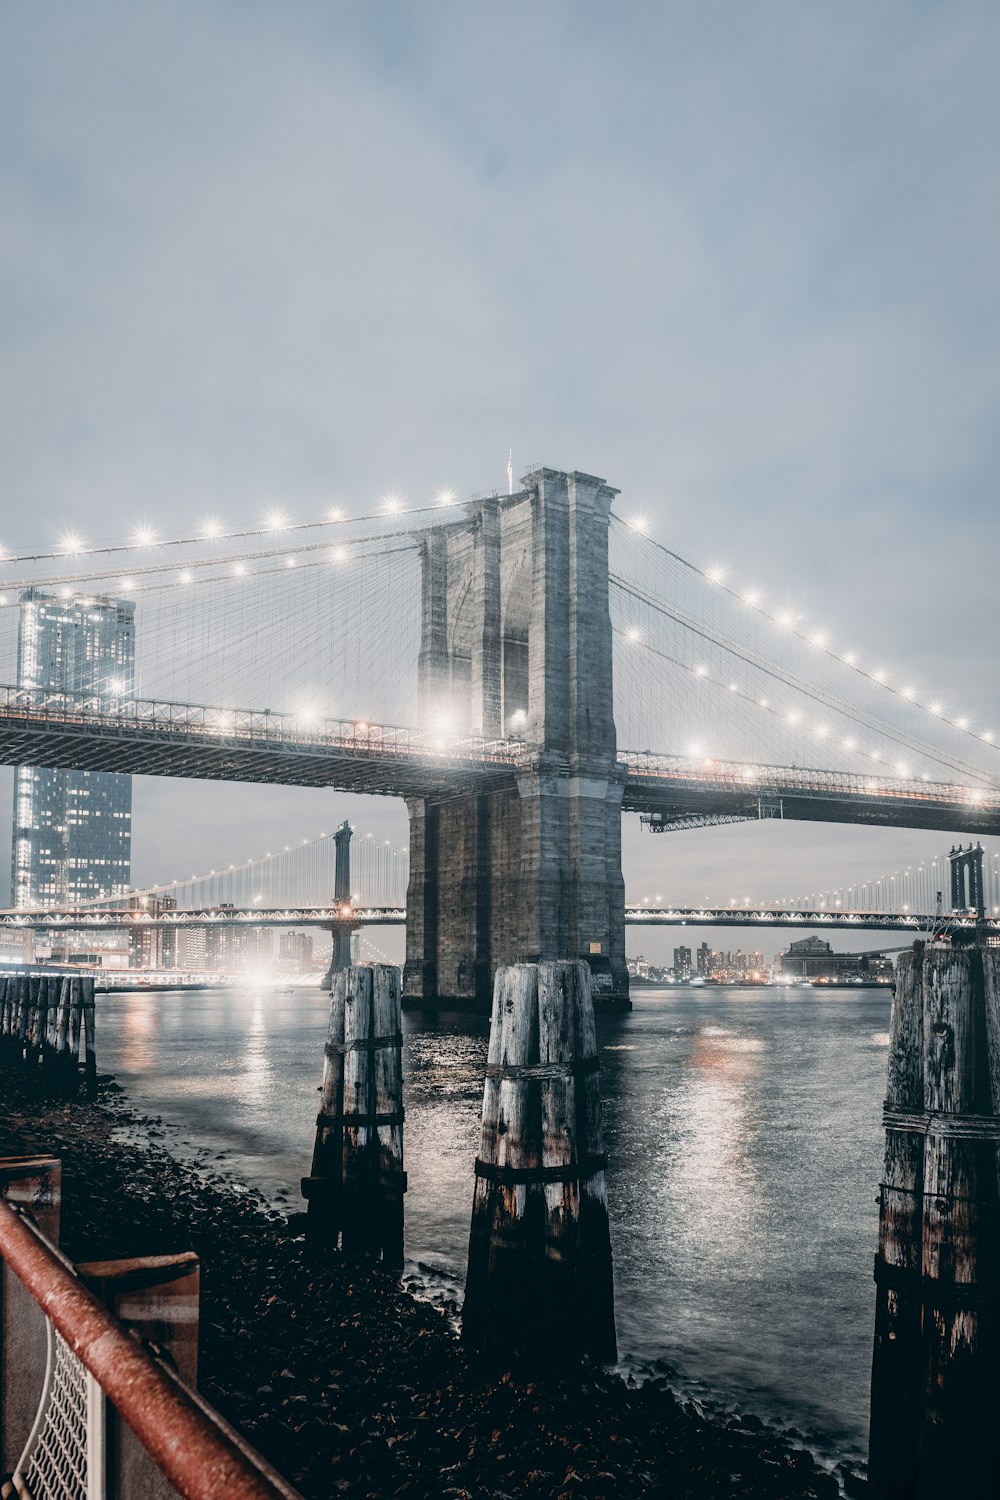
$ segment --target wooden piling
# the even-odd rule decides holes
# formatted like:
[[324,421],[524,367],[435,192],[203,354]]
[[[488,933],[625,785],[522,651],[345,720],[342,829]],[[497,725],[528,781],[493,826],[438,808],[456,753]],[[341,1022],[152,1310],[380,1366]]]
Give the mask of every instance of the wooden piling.
[[95,982],[93,976],[85,976],[80,980],[81,992],[80,997],[81,1003],[85,1050],[83,1073],[83,1085],[85,1094],[88,1099],[95,1099],[97,1090],[95,991]]
[[616,1358],[612,1266],[590,970],[583,962],[546,963],[505,967],[496,972],[482,1120],[481,1150],[477,1160],[462,1337],[471,1348],[504,1356],[522,1348],[536,1357],[574,1359],[584,1354],[609,1363]]
[[9,1061],[11,1052],[11,1034],[13,999],[16,992],[15,987],[15,981],[13,976],[1,976],[0,981],[0,1062],[5,1064]]
[[[0,977],[0,1062],[6,1067],[22,1069],[26,1077],[45,1089],[68,1094],[74,1093],[82,1084],[89,1098],[96,1094],[96,1063],[93,977],[87,976],[22,975]],[[80,1056],[81,1038],[84,1044],[84,1057]]]
[[914,1494],[919,1434],[922,1304],[921,1277],[924,1134],[890,1126],[897,1114],[919,1114],[923,1109],[923,942],[898,960],[890,1029],[884,1172],[881,1190],[879,1247],[875,1265],[876,1312],[872,1378],[869,1474],[879,1477],[886,1498]]
[[894,1500],[939,1500],[942,1495],[973,1498],[993,1493],[1000,1452],[995,1414],[1000,1390],[1000,1203],[996,1159],[1000,1142],[1000,1014],[999,953],[930,942],[900,960],[891,1034],[885,1180],[881,1205],[869,1476],[875,1494]]
[[311,1174],[301,1182],[308,1204],[307,1237],[314,1248],[335,1247],[339,1240],[346,1255],[358,1260],[382,1258],[387,1265],[401,1269],[403,1256],[403,1195],[406,1185],[403,1158],[401,991],[399,970],[389,965],[356,966],[333,975],[329,1028]]

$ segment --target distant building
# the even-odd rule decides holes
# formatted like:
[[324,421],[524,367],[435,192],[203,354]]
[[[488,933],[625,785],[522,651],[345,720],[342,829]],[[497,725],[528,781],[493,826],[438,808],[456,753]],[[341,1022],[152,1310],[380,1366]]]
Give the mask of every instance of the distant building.
[[206,968],[206,954],[207,946],[205,927],[179,928],[176,937],[176,966],[182,969],[200,971]]
[[682,981],[691,977],[692,971],[692,953],[689,947],[680,946],[673,950],[673,973],[675,980]]
[[795,979],[863,983],[890,983],[893,976],[892,960],[879,953],[835,953],[829,943],[817,937],[808,937],[792,943],[785,952],[776,957],[774,969],[775,979]]
[[311,933],[292,931],[282,932],[279,938],[278,956],[283,967],[307,968],[313,965],[313,937]]
[[[21,766],[15,770],[12,848],[12,905],[22,908],[67,903],[123,894],[130,883],[131,776],[121,774]],[[108,597],[59,599],[33,588],[21,595],[18,640],[17,681],[20,688],[90,695],[113,702],[134,689],[134,603]]]
[[[173,928],[144,927],[140,925],[129,929],[129,967],[143,969],[175,969],[178,965],[178,930]],[[132,911],[147,911],[151,917],[167,911],[176,910],[177,904],[176,899],[171,897],[144,897],[132,896],[128,902]]]
[[[208,971],[233,972],[249,967],[258,968],[271,966],[274,956],[274,933],[269,927],[251,927],[228,922],[207,926],[204,963]],[[220,910],[232,910],[232,903],[223,903]]]
[[707,942],[703,942],[697,950],[697,972],[700,978],[708,978],[712,971],[712,962],[714,955]]

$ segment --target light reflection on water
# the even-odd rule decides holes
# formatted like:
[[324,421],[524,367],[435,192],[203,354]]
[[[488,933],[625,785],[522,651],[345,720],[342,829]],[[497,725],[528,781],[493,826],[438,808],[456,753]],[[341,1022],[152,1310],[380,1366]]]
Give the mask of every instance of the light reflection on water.
[[[664,1359],[697,1386],[794,1425],[841,1452],[864,1449],[874,1301],[871,1274],[881,1162],[889,994],[884,990],[842,992],[690,989],[638,990],[632,1014],[599,1020],[620,1349],[635,1360]],[[299,1206],[298,1183],[310,1165],[328,1000],[316,991],[234,993],[223,991],[99,996],[98,1064],[119,1077],[136,1108],[172,1123],[190,1145],[225,1154],[224,1168],[288,1207]],[[488,1024],[479,1017],[405,1015],[407,1255],[459,1284],[464,1273]]]

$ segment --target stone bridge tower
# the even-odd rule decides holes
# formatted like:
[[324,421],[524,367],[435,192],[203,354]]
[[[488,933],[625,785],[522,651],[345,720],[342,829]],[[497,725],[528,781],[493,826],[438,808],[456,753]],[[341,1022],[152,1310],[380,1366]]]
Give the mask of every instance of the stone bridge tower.
[[520,492],[468,502],[466,519],[433,529],[422,540],[422,631],[419,678],[421,728],[524,739],[527,763],[508,789],[409,800],[410,856],[404,996],[410,1004],[488,1003],[495,967],[512,962],[585,957],[593,970],[595,999],[622,1006],[628,1005],[621,847],[622,777],[617,769],[612,692],[612,633],[608,602],[608,526],[614,490],[592,475],[541,468],[524,476]]

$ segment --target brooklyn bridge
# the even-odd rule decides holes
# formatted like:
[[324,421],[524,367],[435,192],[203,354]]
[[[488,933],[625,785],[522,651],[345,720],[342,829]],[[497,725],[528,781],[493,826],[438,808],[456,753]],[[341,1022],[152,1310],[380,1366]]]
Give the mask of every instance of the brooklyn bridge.
[[[626,906],[621,855],[622,815],[632,813],[658,833],[752,820],[808,820],[979,835],[1000,832],[1000,794],[992,732],[886,675],[879,663],[715,569],[695,565],[652,538],[604,479],[534,466],[508,494],[444,495],[411,509],[391,500],[370,514],[293,524],[277,512],[258,530],[163,538],[148,532],[95,548],[78,535],[3,563],[5,686],[0,686],[0,764],[326,788],[404,798],[410,819],[405,889],[351,908],[351,884],[265,907],[236,887],[213,916],[205,905],[133,910],[130,921],[404,922],[406,927],[405,995],[413,1002],[487,1001],[498,965],[551,958],[586,957],[598,998],[626,1004],[625,923],[791,924],[797,916],[782,907]],[[128,601],[134,610],[136,655],[117,675],[91,679],[82,663],[73,692],[15,668],[32,654],[17,607],[25,599]],[[915,906],[865,914],[842,904],[805,913],[818,923],[909,929],[934,915]],[[115,920],[107,902],[69,908],[55,900],[48,915],[12,909],[0,921],[86,927]]]

